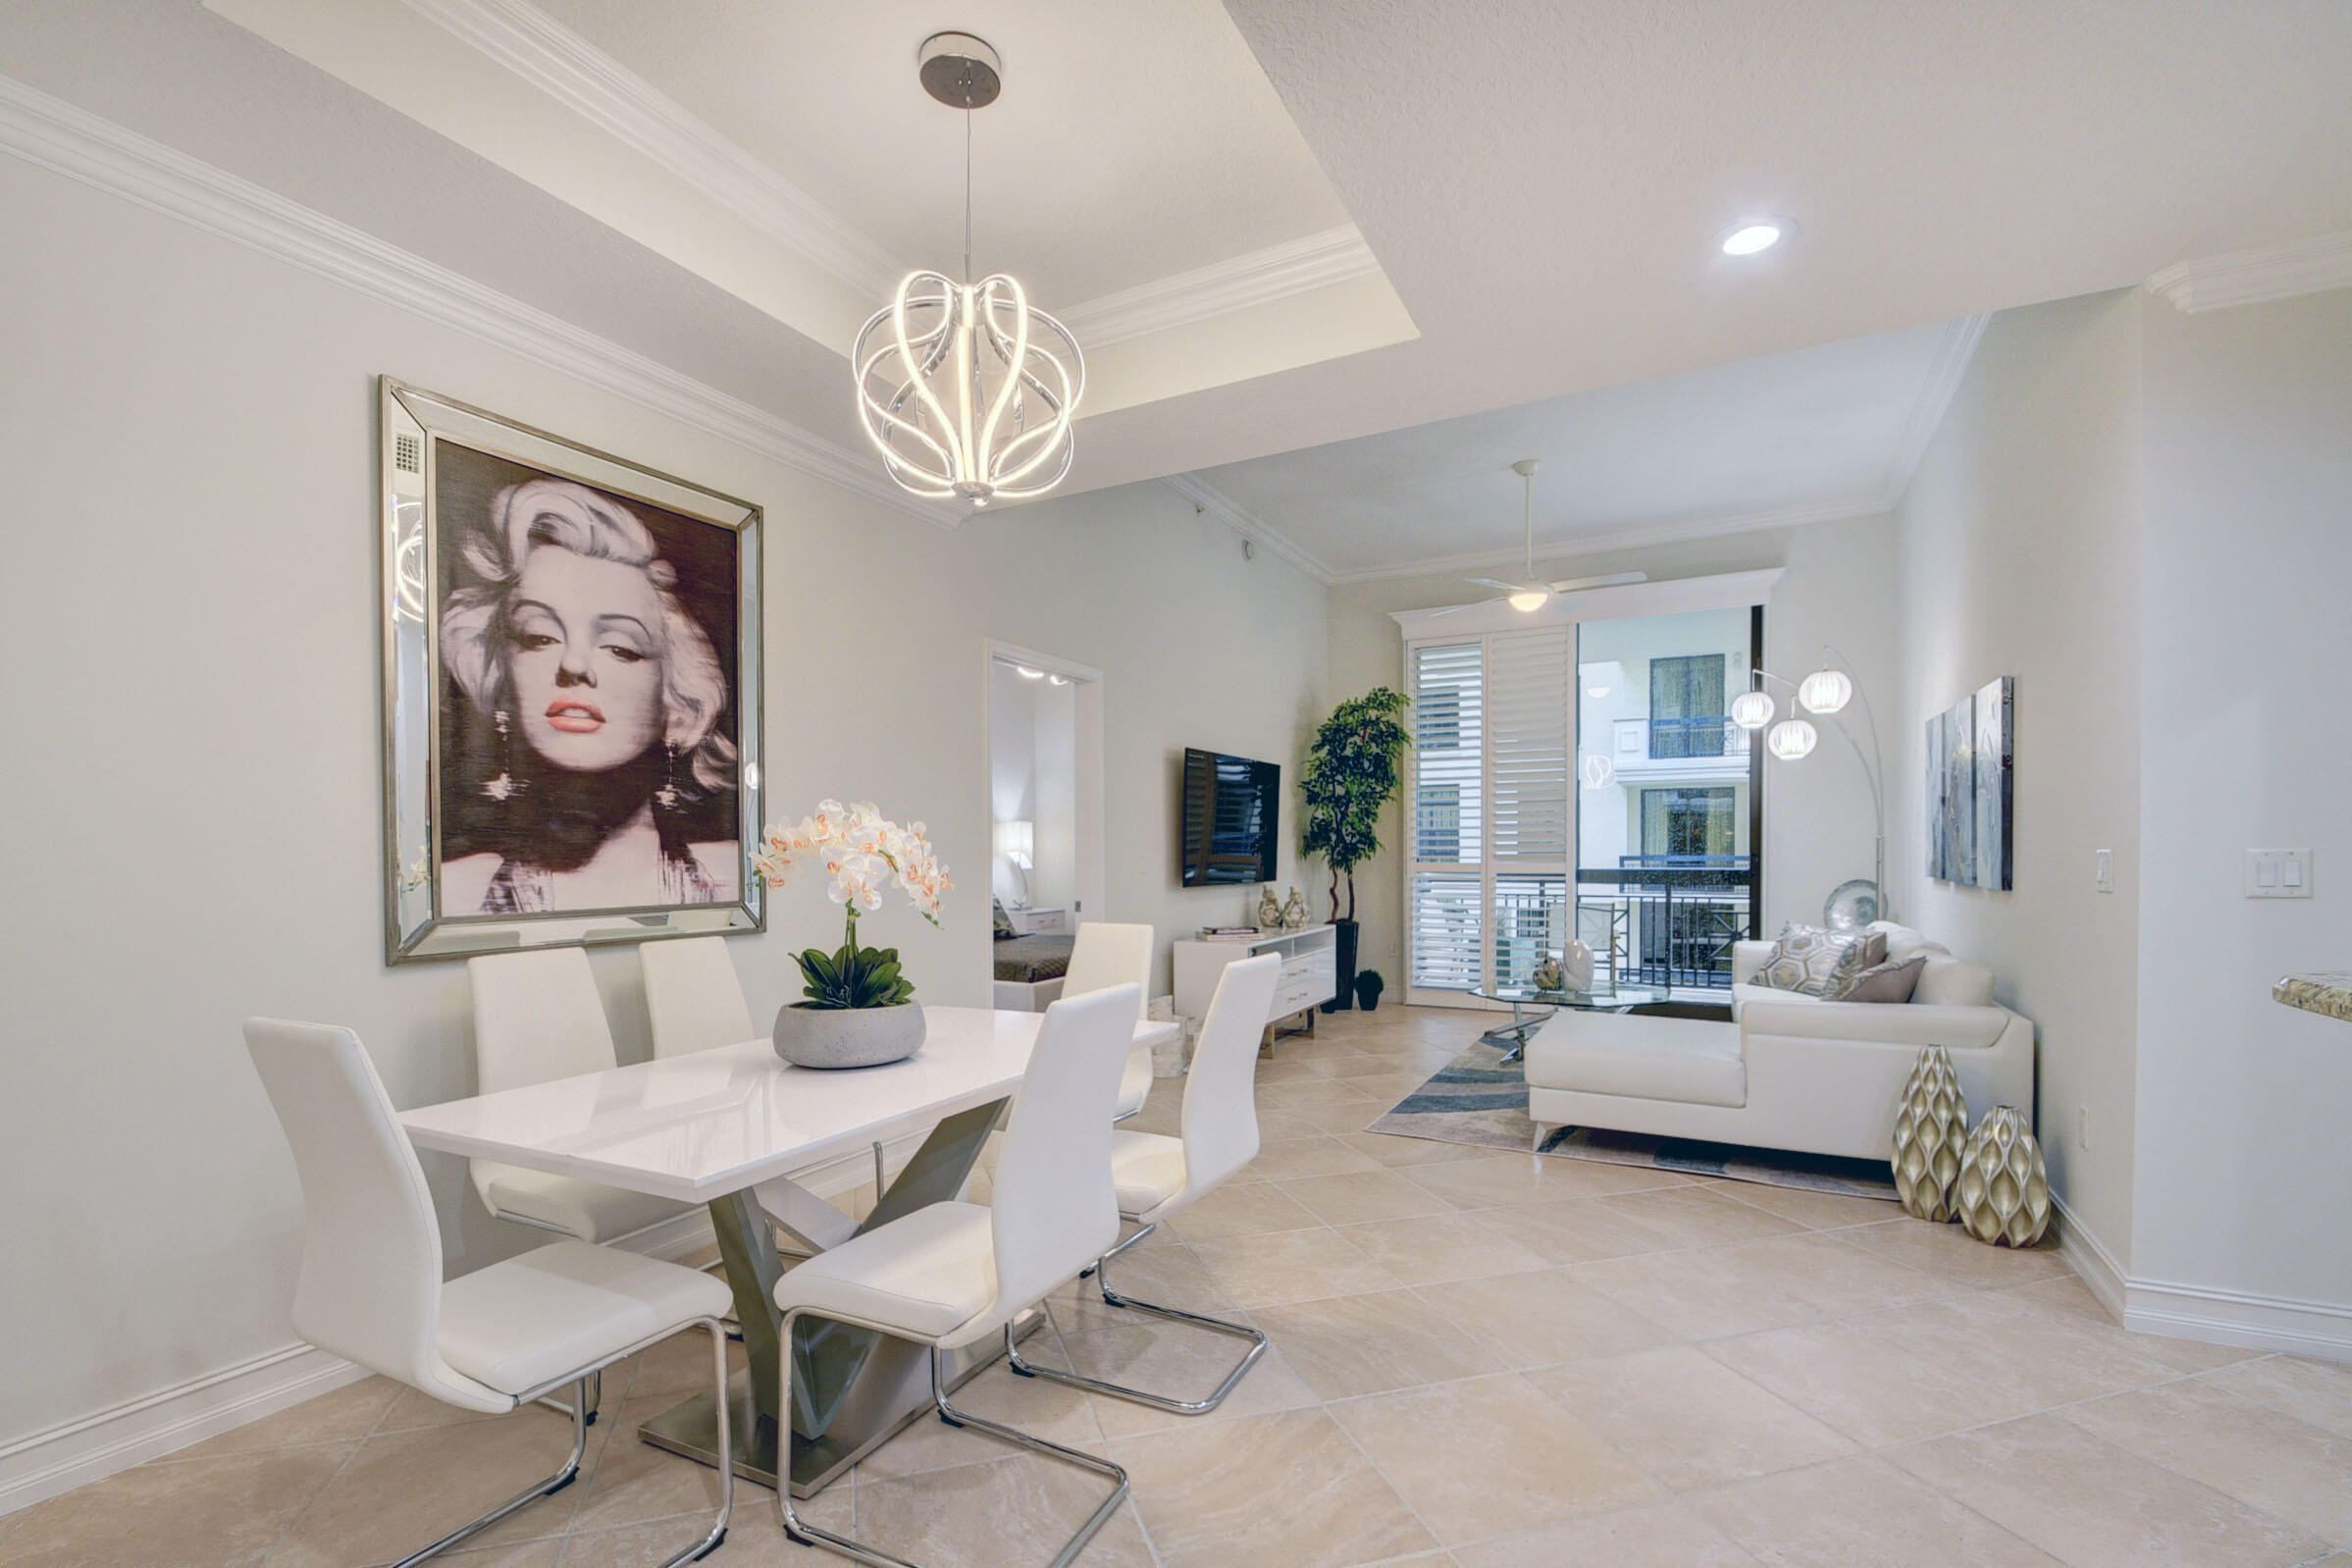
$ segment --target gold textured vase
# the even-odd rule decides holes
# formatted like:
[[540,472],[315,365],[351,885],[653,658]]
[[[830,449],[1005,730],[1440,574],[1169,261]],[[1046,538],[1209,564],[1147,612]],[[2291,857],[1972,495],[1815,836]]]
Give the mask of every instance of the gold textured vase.
[[2029,1248],[2046,1233],[2052,1208],[2043,1155],[2021,1110],[2004,1105],[1989,1112],[1967,1141],[1962,1153],[1955,1199],[1960,1218],[1972,1236],[1991,1244]]
[[1968,1134],[1965,1101],[1947,1050],[1939,1044],[1923,1048],[1904,1089],[1895,1125],[1892,1164],[1899,1199],[1906,1213],[1940,1224],[1955,1219],[1954,1191],[1960,1170],[1961,1150]]

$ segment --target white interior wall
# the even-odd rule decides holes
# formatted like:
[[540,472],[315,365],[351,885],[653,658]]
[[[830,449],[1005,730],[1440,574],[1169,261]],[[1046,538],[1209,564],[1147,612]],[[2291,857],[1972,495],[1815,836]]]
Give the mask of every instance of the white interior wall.
[[1007,664],[991,660],[988,676],[989,775],[992,836],[989,862],[991,894],[1010,909],[1025,902],[1043,903],[1036,895],[1037,874],[1033,868],[1024,879],[1009,861],[994,853],[993,825],[997,823],[1023,820],[1034,822],[1037,810],[1035,685]]
[[[2302,1328],[2332,1315],[2338,1356],[2352,1351],[2352,1159],[2345,1158],[2344,1110],[2352,1104],[2352,1025],[2276,1005],[2270,984],[2289,969],[2352,967],[2352,739],[2340,681],[2352,664],[2352,290],[2189,315],[2145,299],[2147,514],[2138,644],[2141,659],[2138,1139],[2130,1255],[2135,1306],[2204,1318],[2227,1313],[2232,1296],[2319,1304]],[[2244,850],[2306,847],[2317,857],[2311,900],[2263,901],[2244,898]]]
[[1073,684],[1057,685],[1049,681],[1030,683],[1034,709],[1033,750],[1034,871],[1032,877],[1033,900],[1038,906],[1070,908],[1077,883],[1077,687]]
[[[1853,659],[1872,697],[1891,690],[1894,676],[1893,528],[1888,517],[1876,516],[1539,561],[1538,574],[1547,579],[1638,569],[1658,580],[1775,567],[1785,568],[1765,616],[1766,666],[1797,678],[1814,666],[1824,643],[1833,644]],[[1852,876],[1868,876],[1872,861],[1872,814],[1866,775],[1825,724],[1820,750],[1797,767],[1766,763],[1763,927],[1768,933],[1790,918],[1817,922],[1828,890]],[[1384,685],[1402,689],[1402,638],[1391,611],[1472,601],[1490,596],[1453,572],[1335,587],[1330,595],[1330,689],[1334,701]],[[1395,982],[1402,976],[1402,801],[1384,813],[1381,855],[1357,871],[1362,966],[1381,969]]]
[[[0,467],[10,478],[15,553],[0,586],[14,667],[0,694],[8,799],[6,1095],[0,1095],[0,1189],[7,1190],[0,1290],[0,1444],[165,1390],[285,1345],[299,1222],[293,1168],[236,1033],[252,1012],[342,1021],[360,1030],[399,1105],[427,1104],[472,1091],[463,967],[382,964],[374,378],[401,378],[765,505],[766,774],[772,815],[798,814],[828,794],[926,819],[959,886],[940,931],[894,905],[861,924],[871,940],[899,945],[926,1001],[983,1003],[989,970],[984,639],[1048,649],[1105,671],[1107,916],[1155,922],[1166,940],[1236,903],[1176,888],[1176,758],[1189,743],[1295,763],[1326,692],[1323,589],[1267,553],[1245,563],[1232,534],[1161,486],[1139,486],[995,513],[951,533],[912,520],[508,352],[64,178],[0,159]],[[769,934],[729,943],[757,1018],[797,990],[790,954],[838,930],[820,888],[774,894]],[[485,1220],[454,1160],[427,1157],[453,1273],[475,1268],[533,1239]],[[633,953],[592,956],[625,1060],[649,1050]]]
[[[2139,826],[2139,314],[2129,290],[2031,307],[1995,316],[1897,514],[1902,676],[1891,713],[1891,878],[1906,887],[1906,919],[1995,972],[1998,997],[2039,1025],[2039,1123],[2054,1190],[2120,1265],[2130,1240]],[[2004,893],[1930,881],[1924,874],[1924,721],[1999,675],[2015,676],[2013,890]],[[2094,851],[2114,851],[2117,893],[2095,892]],[[2075,1137],[2076,1111],[2088,1113],[2088,1144]]]

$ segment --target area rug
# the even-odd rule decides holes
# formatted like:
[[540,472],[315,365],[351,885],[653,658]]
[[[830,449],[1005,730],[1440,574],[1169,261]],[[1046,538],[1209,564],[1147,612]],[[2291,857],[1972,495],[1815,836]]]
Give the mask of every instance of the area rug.
[[[1803,1154],[1589,1128],[1553,1128],[1539,1152],[1550,1155],[1726,1177],[1759,1183],[1897,1201],[1887,1163]],[[1520,1062],[1503,1063],[1504,1048],[1480,1041],[1366,1128],[1371,1131],[1510,1150],[1528,1150],[1536,1127],[1527,1115],[1527,1090]]]

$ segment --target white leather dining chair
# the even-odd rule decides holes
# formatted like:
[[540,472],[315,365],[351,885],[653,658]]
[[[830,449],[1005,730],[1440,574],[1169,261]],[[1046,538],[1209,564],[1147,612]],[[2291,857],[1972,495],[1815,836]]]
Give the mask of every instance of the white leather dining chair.
[[655,1058],[671,1057],[758,1038],[724,938],[706,936],[642,943],[638,948]]
[[[433,1556],[575,1479],[587,1443],[588,1379],[603,1367],[690,1328],[711,1333],[720,1451],[729,1441],[727,1342],[719,1320],[731,1302],[727,1286],[708,1276],[669,1263],[571,1240],[555,1242],[444,1283],[440,1228],[416,1155],[357,1036],[347,1028],[257,1018],[243,1024],[248,1050],[292,1150],[303,1196],[303,1239],[292,1328],[307,1342],[468,1411],[504,1414],[562,1386],[572,1385],[573,1447],[561,1470],[400,1562],[402,1568]],[[731,1512],[733,1476],[722,1466],[717,1516],[703,1539],[667,1560],[670,1568],[707,1554],[724,1540]]]
[[1112,1148],[1115,1188],[1123,1219],[1141,1228],[1096,1262],[1093,1273],[1104,1303],[1212,1330],[1252,1341],[1250,1349],[1207,1398],[1187,1401],[1022,1361],[1010,1333],[1006,1350],[1017,1374],[1049,1379],[1188,1416],[1215,1410],[1262,1355],[1268,1339],[1258,1329],[1124,1297],[1112,1288],[1105,1265],[1252,1161],[1260,1150],[1253,1086],[1260,1035],[1281,972],[1281,956],[1270,953],[1226,966],[1214,995],[1187,1073],[1178,1137],[1127,1130],[1115,1131]]
[[[1136,1020],[1144,1019],[1156,929],[1149,924],[1082,922],[1076,931],[1061,996],[1066,999],[1112,986],[1131,984],[1137,987]],[[1124,1065],[1114,1120],[1124,1121],[1142,1110],[1153,1083],[1153,1065],[1149,1046],[1131,1048]]]
[[[1057,1001],[1048,1008],[1005,1130],[991,1206],[952,1201],[929,1204],[851,1239],[783,1274],[773,1292],[782,1315],[781,1342],[789,1348],[799,1319],[816,1318],[857,1326],[929,1346],[933,1402],[941,1420],[1056,1457],[1114,1480],[1115,1489],[1053,1560],[1057,1568],[1073,1558],[1127,1495],[1126,1472],[1108,1460],[968,1413],[948,1402],[942,1376],[941,1355],[1004,1330],[1116,1240],[1120,1222],[1111,1172],[1111,1111],[1135,1016],[1138,987],[1122,985]],[[794,1509],[789,1486],[777,1491],[785,1531],[797,1543],[824,1543],[863,1562],[905,1567],[901,1558],[808,1523]],[[797,1407],[796,1356],[786,1353],[779,1409]],[[788,1419],[778,1472],[789,1470],[794,1436]]]
[[[605,1014],[584,950],[574,947],[474,957],[467,964],[473,1006],[479,1093],[489,1093],[615,1068],[618,1062]],[[605,1242],[683,1213],[688,1206],[667,1199],[475,1158],[468,1163],[474,1186],[493,1216],[589,1242]]]

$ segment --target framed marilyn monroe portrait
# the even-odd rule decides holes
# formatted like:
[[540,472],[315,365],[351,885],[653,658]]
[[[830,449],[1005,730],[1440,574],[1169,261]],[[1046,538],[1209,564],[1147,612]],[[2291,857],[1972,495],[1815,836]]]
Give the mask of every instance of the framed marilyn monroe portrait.
[[746,871],[759,818],[759,508],[384,377],[381,388],[387,959],[392,964],[549,945],[618,942],[765,928],[761,884]]

